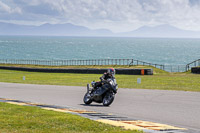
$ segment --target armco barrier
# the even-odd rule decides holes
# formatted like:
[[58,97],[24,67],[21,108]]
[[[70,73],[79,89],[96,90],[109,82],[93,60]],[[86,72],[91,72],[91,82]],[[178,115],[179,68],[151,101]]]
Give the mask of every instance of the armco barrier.
[[[10,67],[0,66],[0,69],[13,70],[25,71],[34,72],[40,72],[57,73],[77,73],[94,74],[102,74],[108,70],[106,69],[95,69],[91,68],[79,69],[69,69],[47,68],[31,68],[15,67]],[[153,69],[116,69],[116,74],[120,74],[135,75],[153,75]]]
[[200,67],[192,67],[191,69],[191,73],[200,74]]

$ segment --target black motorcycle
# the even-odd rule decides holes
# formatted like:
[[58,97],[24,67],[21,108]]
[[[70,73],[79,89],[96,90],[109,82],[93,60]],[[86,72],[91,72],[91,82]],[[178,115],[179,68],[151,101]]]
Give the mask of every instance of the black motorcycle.
[[109,79],[107,80],[101,81],[101,87],[96,87],[96,82],[92,81],[94,82],[91,83],[92,87],[91,89],[89,84],[87,84],[87,90],[86,94],[85,94],[83,99],[84,103],[88,105],[92,103],[93,101],[99,103],[103,103],[104,106],[108,106],[113,102],[115,95],[117,92],[117,86],[116,81],[112,80],[113,79]]

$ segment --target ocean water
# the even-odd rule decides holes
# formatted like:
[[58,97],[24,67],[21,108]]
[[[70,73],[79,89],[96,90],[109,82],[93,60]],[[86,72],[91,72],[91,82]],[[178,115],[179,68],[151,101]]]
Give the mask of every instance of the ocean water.
[[197,59],[200,59],[200,39],[186,39],[164,38],[130,38],[108,37],[52,37],[30,36],[0,36],[0,59],[39,59],[46,60],[44,59],[56,60],[79,59],[132,59],[144,61],[152,63],[162,64],[167,65],[185,65]]

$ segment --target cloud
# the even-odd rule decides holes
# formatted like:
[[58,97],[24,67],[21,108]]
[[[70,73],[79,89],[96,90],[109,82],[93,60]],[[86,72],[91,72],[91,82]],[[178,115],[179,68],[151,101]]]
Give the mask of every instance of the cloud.
[[7,2],[0,0],[0,15],[1,21],[20,22],[28,24],[32,24],[36,21],[36,24],[49,23],[71,23],[86,26],[93,29],[100,28],[106,28],[111,30],[115,32],[128,31],[132,30],[144,25],[152,26],[160,24],[168,24],[184,29],[196,30],[200,30],[200,18],[198,17],[200,13],[200,0],[55,0],[28,0],[7,0]]
[[17,7],[13,8],[4,3],[0,1],[0,11],[1,15],[3,13],[10,13],[8,14],[13,13],[21,13],[21,9]]

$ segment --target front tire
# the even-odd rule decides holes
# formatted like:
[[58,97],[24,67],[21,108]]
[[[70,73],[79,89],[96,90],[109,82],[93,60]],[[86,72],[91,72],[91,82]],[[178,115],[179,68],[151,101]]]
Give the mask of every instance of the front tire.
[[112,93],[108,92],[103,99],[103,104],[104,106],[108,106],[113,102],[114,98],[115,95]]
[[90,103],[91,105],[92,101],[90,94],[87,92],[84,96],[83,100],[85,104],[89,105]]

